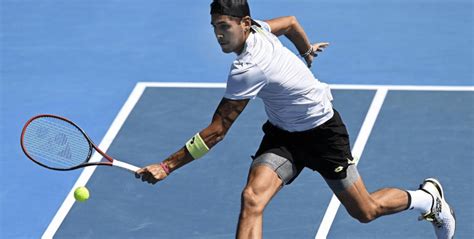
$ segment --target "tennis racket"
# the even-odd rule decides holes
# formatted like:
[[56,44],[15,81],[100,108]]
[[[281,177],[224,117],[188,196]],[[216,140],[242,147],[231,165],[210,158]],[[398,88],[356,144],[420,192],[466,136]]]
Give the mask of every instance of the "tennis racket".
[[[28,121],[23,128],[21,135],[21,146],[23,151],[27,157],[37,164],[49,169],[63,171],[72,170],[88,166],[102,165],[109,166],[115,166],[135,172],[140,168],[117,160],[109,156],[98,148],[80,127],[66,118],[54,115],[43,114],[35,116]],[[90,162],[93,152],[95,151],[102,155],[108,161],[102,162]]]

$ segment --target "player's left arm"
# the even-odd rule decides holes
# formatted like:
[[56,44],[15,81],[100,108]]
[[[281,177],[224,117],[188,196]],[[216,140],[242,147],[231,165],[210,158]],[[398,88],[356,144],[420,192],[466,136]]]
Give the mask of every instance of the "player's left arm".
[[[250,99],[238,100],[233,100],[225,98],[222,98],[213,116],[211,123],[204,129],[198,133],[200,137],[209,150],[221,141],[222,141],[234,122],[244,109],[248,103]],[[195,159],[191,154],[186,146],[185,146],[160,163],[147,166],[137,171],[137,177],[141,176],[142,180],[153,184],[164,179],[168,174],[194,160]],[[166,170],[170,171],[167,174]]]
[[310,68],[314,57],[316,57],[318,52],[322,52],[330,43],[324,42],[311,44],[303,28],[300,24],[295,16],[286,16],[264,21],[270,25],[271,31],[274,35],[279,36],[283,35],[287,37],[295,46],[300,54],[300,55],[304,57],[307,64]]

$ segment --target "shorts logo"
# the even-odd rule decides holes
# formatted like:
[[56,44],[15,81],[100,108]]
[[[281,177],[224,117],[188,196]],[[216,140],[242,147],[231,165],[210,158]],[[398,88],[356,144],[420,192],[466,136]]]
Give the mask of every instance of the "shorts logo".
[[339,167],[335,168],[334,172],[338,173],[342,171],[343,171],[344,167],[343,169],[343,166],[337,166]]

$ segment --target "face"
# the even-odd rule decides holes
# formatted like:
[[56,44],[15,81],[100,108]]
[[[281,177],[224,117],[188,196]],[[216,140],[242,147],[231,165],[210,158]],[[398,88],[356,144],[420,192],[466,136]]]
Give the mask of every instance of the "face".
[[240,54],[243,48],[250,31],[250,17],[245,17],[241,19],[225,15],[215,14],[211,14],[211,25],[213,26],[215,35],[219,44],[221,47],[223,52],[228,53],[234,52],[235,53]]

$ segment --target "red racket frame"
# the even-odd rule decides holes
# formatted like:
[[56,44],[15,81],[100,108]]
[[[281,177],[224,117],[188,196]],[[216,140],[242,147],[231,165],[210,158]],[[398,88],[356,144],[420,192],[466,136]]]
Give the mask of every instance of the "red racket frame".
[[[31,160],[37,164],[41,166],[52,170],[67,171],[89,166],[95,166],[99,165],[108,166],[113,166],[114,159],[99,149],[82,129],[76,124],[67,118],[51,114],[41,114],[33,117],[26,122],[22,130],[20,141],[21,147],[25,155]],[[46,165],[37,161],[30,155],[25,147],[24,142],[24,137],[27,127],[35,120],[39,118],[43,118],[45,117],[56,118],[64,121],[72,125],[80,131],[86,139],[89,144],[89,153],[85,161],[79,165],[68,168],[57,168]],[[100,154],[110,162],[88,162],[91,158],[93,153],[92,149],[93,149]]]

